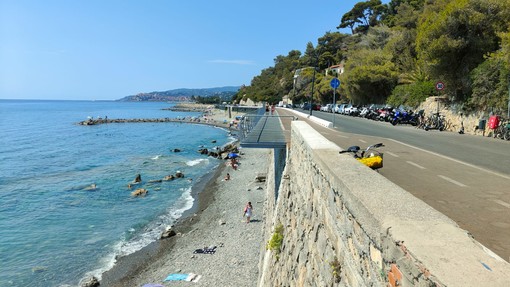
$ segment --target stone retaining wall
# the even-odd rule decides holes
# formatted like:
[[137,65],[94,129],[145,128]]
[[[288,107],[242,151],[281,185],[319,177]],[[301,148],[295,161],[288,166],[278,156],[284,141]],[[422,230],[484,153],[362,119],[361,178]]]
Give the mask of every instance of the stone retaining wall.
[[[448,131],[458,132],[463,124],[464,128],[464,132],[467,134],[480,135],[492,137],[493,135],[493,130],[490,130],[488,125],[490,113],[486,112],[475,112],[468,114],[460,112],[449,106],[445,105],[445,99],[442,97],[428,97],[425,102],[422,103],[417,110],[424,110],[425,116],[429,116],[434,113],[438,112],[445,117],[449,124],[447,128]],[[480,130],[477,128],[481,119],[486,120],[485,130]],[[506,114],[500,116],[506,117]]]
[[346,154],[338,155],[340,148],[323,137],[304,122],[294,121],[292,125],[291,145],[275,209],[266,214],[265,223],[271,222],[271,226],[265,236],[266,243],[270,238],[272,230],[279,224],[283,224],[283,241],[278,255],[277,250],[267,250],[261,261],[261,274],[258,286],[479,286],[483,285],[498,286],[510,286],[510,265],[475,241],[466,231],[459,228],[453,221]]

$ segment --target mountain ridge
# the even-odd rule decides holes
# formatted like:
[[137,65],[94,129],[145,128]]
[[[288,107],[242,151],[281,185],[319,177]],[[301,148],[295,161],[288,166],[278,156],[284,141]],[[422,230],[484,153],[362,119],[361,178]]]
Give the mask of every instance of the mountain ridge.
[[118,101],[126,101],[130,102],[137,101],[135,102],[144,101],[189,101],[193,97],[204,97],[219,96],[221,99],[231,97],[237,93],[240,88],[239,86],[223,86],[225,87],[203,88],[183,88],[175,89],[164,91],[156,91],[145,93],[139,93],[135,95],[131,95],[117,100]]

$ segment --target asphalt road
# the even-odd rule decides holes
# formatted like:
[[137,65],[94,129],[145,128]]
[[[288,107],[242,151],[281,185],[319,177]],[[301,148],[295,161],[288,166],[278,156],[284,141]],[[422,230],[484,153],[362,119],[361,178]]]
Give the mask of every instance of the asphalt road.
[[[472,234],[475,239],[505,260],[510,262],[510,141],[450,132],[426,131],[409,126],[393,126],[389,123],[372,121],[365,119],[314,111],[312,115],[332,122],[335,115],[335,129],[326,128],[299,115],[299,120],[305,120],[324,136],[344,149],[355,144],[363,148],[381,141],[386,146],[378,149],[384,153],[384,167],[379,170],[380,174],[455,221],[459,226]],[[278,109],[278,115],[296,115],[289,109]],[[281,121],[286,131],[290,131],[290,121]],[[309,113],[298,109],[297,111]]]

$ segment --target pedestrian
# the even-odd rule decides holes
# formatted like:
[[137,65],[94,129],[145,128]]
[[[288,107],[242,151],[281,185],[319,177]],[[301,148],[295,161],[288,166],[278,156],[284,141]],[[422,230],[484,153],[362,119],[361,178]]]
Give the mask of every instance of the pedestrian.
[[227,173],[224,179],[226,181],[230,180],[230,175],[231,174]]
[[275,106],[273,103],[271,106],[271,115],[273,115],[275,111]]
[[253,208],[251,202],[248,202],[246,206],[245,207],[243,217],[245,216],[247,219],[246,223],[250,223],[250,219],[252,215]]

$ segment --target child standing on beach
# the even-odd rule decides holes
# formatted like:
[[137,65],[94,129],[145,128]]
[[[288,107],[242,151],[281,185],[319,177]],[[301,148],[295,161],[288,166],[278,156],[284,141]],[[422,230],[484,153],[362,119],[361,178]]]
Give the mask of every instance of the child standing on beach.
[[245,207],[243,217],[246,216],[247,218],[247,222],[245,223],[250,223],[250,219],[252,215],[252,212],[253,208],[251,202],[248,202],[246,206]]

